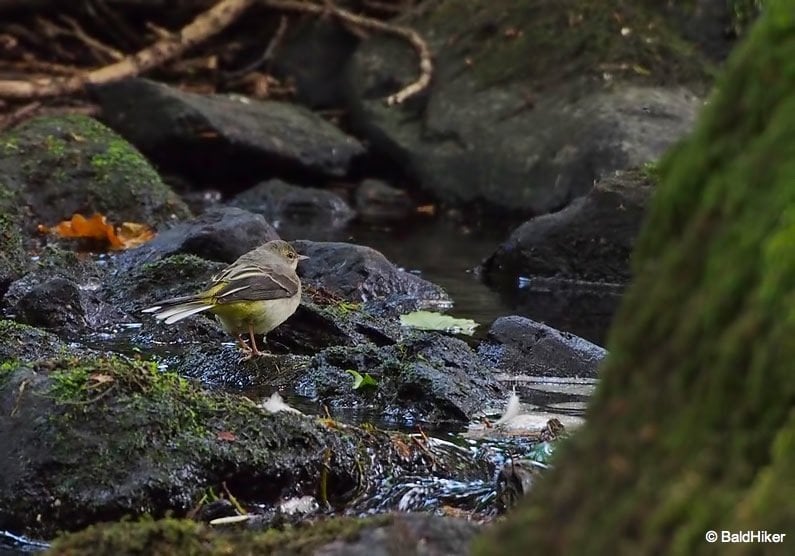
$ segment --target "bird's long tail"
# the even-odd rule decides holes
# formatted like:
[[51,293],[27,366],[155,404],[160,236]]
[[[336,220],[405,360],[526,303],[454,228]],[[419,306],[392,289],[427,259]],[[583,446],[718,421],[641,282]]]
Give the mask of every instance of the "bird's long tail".
[[152,313],[156,319],[162,320],[167,324],[173,324],[187,317],[201,312],[211,308],[212,304],[209,299],[203,298],[198,295],[191,295],[160,301],[158,304],[143,310],[144,313]]

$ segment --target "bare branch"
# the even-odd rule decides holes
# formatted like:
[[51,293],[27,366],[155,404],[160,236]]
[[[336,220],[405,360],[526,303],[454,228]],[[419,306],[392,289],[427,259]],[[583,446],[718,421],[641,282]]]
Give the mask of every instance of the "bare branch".
[[82,90],[89,84],[98,85],[112,82],[136,75],[174,58],[193,46],[222,30],[237,19],[240,15],[257,0],[223,0],[197,17],[179,32],[161,40],[131,56],[113,64],[85,73],[69,77],[48,77],[30,81],[14,80],[0,81],[0,97],[13,98],[39,98],[71,94]]

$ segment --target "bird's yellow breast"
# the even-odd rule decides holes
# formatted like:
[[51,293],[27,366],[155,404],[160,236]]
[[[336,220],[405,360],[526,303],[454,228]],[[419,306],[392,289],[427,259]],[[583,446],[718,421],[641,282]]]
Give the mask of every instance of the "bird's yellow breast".
[[237,335],[248,333],[250,325],[256,334],[266,334],[278,326],[294,313],[300,301],[300,296],[296,295],[292,298],[277,299],[260,301],[243,301],[231,303],[219,304],[213,306],[211,310],[225,330],[231,334]]

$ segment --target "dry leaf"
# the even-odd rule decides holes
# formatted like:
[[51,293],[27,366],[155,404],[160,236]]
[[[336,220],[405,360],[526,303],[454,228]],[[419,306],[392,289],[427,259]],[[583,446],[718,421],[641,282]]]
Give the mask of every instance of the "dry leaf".
[[106,217],[99,213],[95,213],[89,219],[80,214],[74,214],[70,220],[63,221],[52,227],[39,224],[38,229],[40,233],[51,233],[64,238],[79,238],[105,241],[111,249],[118,250],[136,247],[150,240],[155,236],[155,232],[146,224],[124,222],[117,228],[107,221]]
[[139,246],[149,241],[154,238],[155,232],[148,225],[139,223],[127,222],[123,222],[115,231],[118,240],[121,244],[123,249],[127,249]]
[[221,431],[217,433],[217,439],[221,441],[232,442],[236,441],[237,437],[233,432],[227,431]]
[[102,384],[114,382],[114,378],[110,375],[105,374],[101,373],[93,373],[89,375],[89,380],[96,385],[100,385]]

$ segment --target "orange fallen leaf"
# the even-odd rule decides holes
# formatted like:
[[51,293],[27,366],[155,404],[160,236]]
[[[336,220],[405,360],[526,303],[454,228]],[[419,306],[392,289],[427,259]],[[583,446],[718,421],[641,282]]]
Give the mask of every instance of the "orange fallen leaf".
[[127,249],[139,246],[149,241],[154,238],[155,232],[148,225],[139,223],[127,222],[123,222],[115,231],[119,242],[121,243],[123,249]]
[[79,238],[106,241],[111,249],[118,250],[136,247],[150,240],[155,236],[155,232],[146,224],[124,222],[117,228],[107,221],[106,217],[98,212],[87,218],[80,214],[74,214],[70,220],[65,220],[52,227],[39,224],[38,229],[40,233],[51,233],[64,238]]
[[237,439],[236,435],[232,432],[228,431],[221,431],[217,433],[217,439],[221,441],[233,442]]

